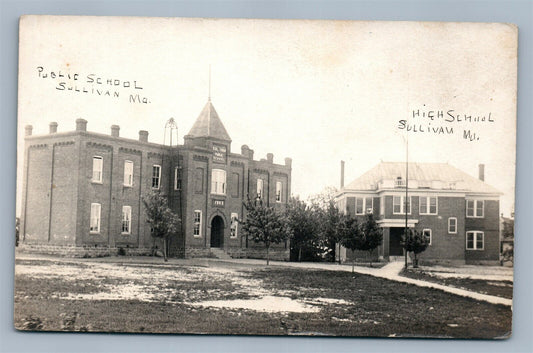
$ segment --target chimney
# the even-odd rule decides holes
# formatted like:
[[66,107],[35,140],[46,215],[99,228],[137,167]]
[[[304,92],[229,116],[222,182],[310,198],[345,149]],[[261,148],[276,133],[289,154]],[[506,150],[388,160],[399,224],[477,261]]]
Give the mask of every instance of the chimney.
[[272,153],[267,153],[267,161],[271,164],[273,164],[273,160],[274,156]]
[[340,184],[340,188],[343,188],[344,186],[344,175],[345,165],[345,161],[341,160],[341,167]]
[[292,167],[292,159],[287,157],[286,159],[285,157],[285,165],[289,167]]
[[26,125],[25,128],[25,136],[31,136],[32,134],[33,126],[31,125]]
[[120,126],[116,125],[112,125],[111,128],[111,136],[115,137],[119,137]]
[[50,134],[57,133],[57,131],[58,123],[56,122],[51,122],[49,125],[49,132]]
[[77,119],[76,122],[76,131],[86,131],[87,129],[87,120],[83,119]]
[[140,130],[139,133],[139,141],[144,142],[148,142],[148,131],[144,130]]
[[485,165],[483,164],[479,164],[478,168],[479,172],[478,175],[479,173],[479,180],[483,181],[485,180],[484,173]]

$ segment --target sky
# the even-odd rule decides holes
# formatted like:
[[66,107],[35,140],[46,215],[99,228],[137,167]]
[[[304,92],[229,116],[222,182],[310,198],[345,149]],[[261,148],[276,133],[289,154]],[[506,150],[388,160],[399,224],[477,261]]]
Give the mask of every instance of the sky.
[[[231,151],[239,154],[244,143],[254,150],[256,159],[265,158],[267,153],[274,153],[274,163],[283,164],[285,156],[293,159],[292,193],[305,199],[328,186],[340,187],[340,160],[346,161],[345,179],[347,184],[382,161],[406,161],[406,138],[409,140],[409,161],[448,163],[476,177],[479,163],[485,164],[485,181],[502,192],[500,211],[508,216],[514,203],[516,128],[516,27],[503,24],[463,23],[254,20],[34,16],[21,19],[19,77],[17,201],[20,205],[24,126],[31,123],[34,135],[48,133],[48,123],[58,122],[58,132],[75,130],[75,119],[86,118],[89,131],[110,134],[110,125],[119,124],[121,137],[137,139],[139,130],[149,130],[149,141],[163,143],[165,121],[173,117],[178,125],[179,144],[192,126],[210,95],[212,102],[232,140]],[[481,121],[457,121],[466,115]],[[402,128],[401,119],[412,128],[409,133]],[[430,111],[436,116],[432,119],[427,116]]]

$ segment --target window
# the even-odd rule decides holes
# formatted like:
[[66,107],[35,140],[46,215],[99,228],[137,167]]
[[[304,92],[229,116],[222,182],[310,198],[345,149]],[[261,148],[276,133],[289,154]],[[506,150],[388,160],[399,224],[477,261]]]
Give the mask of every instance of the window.
[[194,213],[194,220],[193,235],[196,237],[201,237],[202,221],[202,212],[199,210],[195,210]]
[[263,179],[257,179],[257,183],[256,192],[258,197],[261,198],[263,197],[263,183],[264,185]]
[[356,214],[363,214],[364,207],[363,202],[364,204],[364,200],[361,198],[356,198]]
[[282,202],[282,191],[283,187],[282,186],[282,182],[278,181],[276,183],[276,202]]
[[466,249],[469,250],[483,250],[484,248],[484,233],[480,231],[468,231],[466,234]]
[[93,159],[93,167],[92,178],[92,182],[101,183],[102,183],[103,175],[103,158],[99,156],[94,156]]
[[456,234],[457,232],[457,218],[453,217],[449,217],[451,218],[448,218],[448,233],[452,234]]
[[427,196],[429,197],[420,197],[419,200],[420,200],[419,211],[420,214],[429,214],[436,215],[437,213],[437,197],[431,197]]
[[154,189],[158,189],[160,188],[161,170],[161,166],[159,165],[153,165],[152,174],[152,188]]
[[466,200],[466,216],[470,218],[480,218],[484,217],[484,201],[482,200]]
[[122,226],[121,233],[124,234],[130,234],[131,232],[131,206],[123,206],[122,211]]
[[131,187],[133,184],[133,162],[128,160],[127,159],[124,163],[124,180],[123,185]]
[[232,197],[239,197],[239,174],[237,173],[232,173],[231,189],[231,193]]
[[[405,197],[403,196],[393,196],[393,214],[405,214]],[[407,201],[407,213],[411,215],[411,208],[410,210],[411,201],[411,197],[409,197]]]
[[371,197],[364,197],[366,198],[357,197],[356,200],[356,214],[358,215],[362,215],[366,213],[372,213],[373,211],[373,198]]
[[182,186],[182,174],[181,167],[177,167],[175,168],[174,179],[174,190],[181,190]]
[[101,205],[98,203],[92,203],[91,205],[90,220],[90,233],[100,233],[100,223],[101,209]]
[[429,241],[429,245],[433,244],[432,243],[432,233],[431,229],[425,229],[423,230],[423,234]]
[[212,194],[225,195],[226,193],[226,173],[224,170],[218,169],[213,169],[212,171],[211,192]]
[[406,185],[405,181],[400,176],[396,178],[395,183],[395,187],[405,187]]
[[204,172],[202,168],[196,168],[195,173],[195,193],[203,193],[203,178]]
[[237,238],[238,234],[238,214],[236,213],[231,213],[231,221],[230,232],[231,230],[230,238]]

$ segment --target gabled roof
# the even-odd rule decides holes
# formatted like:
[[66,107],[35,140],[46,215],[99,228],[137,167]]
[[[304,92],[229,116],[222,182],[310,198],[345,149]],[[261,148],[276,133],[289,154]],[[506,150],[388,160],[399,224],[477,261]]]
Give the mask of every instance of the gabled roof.
[[210,137],[222,140],[231,141],[231,140],[217,113],[210,100],[209,99],[188,134],[194,137]]
[[[480,180],[446,163],[409,163],[409,180],[415,180],[419,182],[423,182],[440,181],[446,184],[456,183],[458,189],[476,193],[494,193],[501,194],[500,191]],[[406,165],[405,162],[382,162],[361,176],[344,187],[343,190],[376,190],[378,183],[383,180],[395,180],[399,177],[405,180]]]

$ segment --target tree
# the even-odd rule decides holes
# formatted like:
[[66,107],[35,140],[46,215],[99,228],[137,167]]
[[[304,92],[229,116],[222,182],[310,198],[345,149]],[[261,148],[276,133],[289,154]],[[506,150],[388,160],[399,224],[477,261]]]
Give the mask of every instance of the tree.
[[319,222],[317,210],[311,206],[297,198],[292,197],[289,201],[286,211],[286,217],[290,231],[291,243],[291,250],[294,249],[297,254],[297,261],[301,261],[303,252],[309,258],[314,260],[320,256],[321,246],[319,236]]
[[418,254],[419,254],[426,250],[429,244],[429,239],[422,233],[418,231],[409,229],[406,236],[404,231],[403,239],[403,243],[405,251],[414,253],[413,267],[418,268]]
[[348,216],[343,216],[339,226],[339,231],[340,243],[346,248],[351,250],[354,254],[352,265],[352,272],[354,272],[355,260],[355,250],[360,249],[363,242],[363,233],[356,219]]
[[145,207],[145,213],[147,218],[147,222],[150,223],[152,229],[151,233],[152,237],[163,240],[163,248],[164,262],[168,261],[168,239],[173,235],[177,234],[180,228],[180,224],[181,222],[177,214],[173,213],[171,209],[168,206],[167,198],[157,191],[153,191],[143,197],[143,203]]
[[[328,251],[330,257],[330,261],[334,262],[336,255],[336,248],[337,244],[340,244],[343,237],[342,229],[345,225],[345,217],[336,206],[333,201],[330,201],[328,205],[325,209],[319,208],[317,217],[319,218],[321,236],[324,244]],[[339,253],[339,264],[341,261]]]
[[[373,214],[369,213],[371,214],[367,214],[364,222],[361,227],[363,240],[361,244],[359,250],[368,251],[371,256],[372,251],[382,244],[383,235],[382,234],[382,230],[379,226],[374,218]],[[372,268],[372,260],[370,256],[370,265]]]
[[246,217],[242,224],[242,231],[257,243],[262,242],[266,248],[267,262],[267,267],[269,264],[269,251],[271,244],[278,244],[287,239],[291,233],[285,216],[272,207],[263,206],[261,202],[253,202],[249,199],[243,203],[247,211]]

